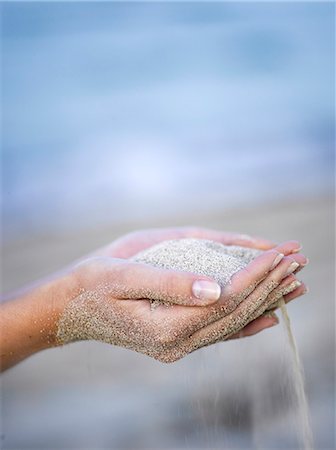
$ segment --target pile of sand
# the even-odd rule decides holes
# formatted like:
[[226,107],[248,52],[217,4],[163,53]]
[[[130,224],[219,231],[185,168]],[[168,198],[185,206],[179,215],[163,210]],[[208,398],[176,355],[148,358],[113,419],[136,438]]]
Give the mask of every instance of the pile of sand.
[[139,253],[132,258],[135,262],[139,262],[148,264],[165,269],[171,269],[185,271],[206,276],[213,278],[222,288],[228,283],[232,275],[243,268],[257,256],[262,252],[254,249],[236,246],[227,246],[214,241],[188,238],[188,239],[171,240],[162,242]]

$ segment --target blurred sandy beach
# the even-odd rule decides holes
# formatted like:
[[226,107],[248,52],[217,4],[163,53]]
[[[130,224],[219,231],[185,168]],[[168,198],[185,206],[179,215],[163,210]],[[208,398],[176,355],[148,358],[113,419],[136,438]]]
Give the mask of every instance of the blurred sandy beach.
[[[118,449],[237,448],[296,448],[295,433],[295,412],[290,405],[286,369],[288,362],[285,334],[281,325],[252,338],[220,344],[200,351],[172,365],[165,365],[129,351],[98,343],[86,342],[40,353],[5,373],[2,378],[2,444],[4,449],[85,449],[114,448]],[[172,217],[168,220],[136,223],[84,230],[80,233],[52,234],[36,237],[26,236],[6,244],[3,253],[4,261],[3,280],[6,290],[13,289],[55,270],[101,245],[130,230],[146,227],[193,224],[266,236],[278,242],[293,237],[302,243],[311,263],[301,274],[310,289],[309,293],[289,306],[290,315],[304,365],[317,449],[334,449],[335,328],[334,317],[334,200],[327,197],[237,209],[225,212],[217,211],[204,217]]]

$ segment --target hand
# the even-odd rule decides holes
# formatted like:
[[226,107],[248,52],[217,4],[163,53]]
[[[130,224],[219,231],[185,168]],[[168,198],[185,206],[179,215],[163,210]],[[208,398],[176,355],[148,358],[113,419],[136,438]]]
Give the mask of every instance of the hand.
[[[272,270],[272,266],[279,249],[286,253],[294,249],[293,244],[285,243],[276,250],[267,251],[254,260],[244,269],[234,275],[229,290],[224,289],[218,301],[213,298],[206,300],[197,298],[193,293],[193,283],[200,279],[213,282],[205,277],[178,271],[165,270],[142,264],[105,257],[88,259],[77,267],[77,276],[83,293],[69,304],[59,326],[58,337],[60,343],[81,339],[97,339],[138,351],[165,362],[174,361],[200,347],[228,338],[244,327],[252,318],[256,318],[283,295],[296,289],[297,282],[294,276],[289,274],[295,270],[297,265],[305,263],[305,256],[298,254],[284,257],[280,264]],[[168,301],[175,304],[168,308],[162,304],[152,311],[148,298]],[[203,305],[202,309],[197,306],[183,307],[187,303],[194,305]],[[209,306],[203,306],[207,303],[213,303]]]
[[[299,245],[296,241],[288,242],[261,255],[233,277],[231,285],[233,292],[222,291],[218,301],[219,292],[208,278],[182,272],[166,271],[120,259],[111,259],[112,250],[131,255],[135,251],[133,237],[120,240],[98,253],[107,255],[88,259],[46,280],[38,282],[32,287],[11,296],[1,305],[0,324],[1,330],[1,366],[2,370],[38,351],[55,346],[59,322],[69,317],[63,314],[73,304],[85,303],[84,313],[92,314],[105,313],[115,326],[115,330],[103,323],[118,345],[132,348],[140,342],[136,349],[164,361],[173,361],[201,346],[227,338],[253,334],[274,323],[274,319],[261,316],[240,330],[245,323],[241,312],[244,304],[251,309],[249,320],[275,305],[275,301],[282,295],[288,301],[304,293],[305,285],[297,287],[295,275],[288,275],[279,285],[280,275],[276,277],[260,297],[253,297],[273,273],[277,274],[278,268],[295,260],[300,264],[294,273],[306,264],[305,256],[299,254]],[[232,234],[213,232],[209,230],[179,229],[176,236],[173,231],[157,230],[149,239],[135,239],[138,250],[154,244],[159,239],[199,235],[205,238],[215,239],[215,234],[226,243],[247,244],[266,248],[274,246],[258,240],[253,241]],[[69,327],[74,339],[103,338],[95,326],[88,331],[82,324],[82,314]],[[170,309],[162,305],[152,312],[148,298],[161,299],[174,304]],[[204,296],[198,290],[192,290],[195,279],[209,282]],[[277,250],[286,255],[276,269],[271,269]],[[217,335],[210,330],[217,326]],[[187,307],[178,305],[192,305]]]
[[179,227],[177,228],[159,228],[144,230],[133,232],[121,237],[107,246],[94,253],[98,256],[107,256],[119,258],[129,258],[140,251],[166,240],[188,238],[193,238],[206,239],[216,241],[226,245],[236,245],[264,250],[272,248],[276,245],[273,242],[266,239],[248,236],[243,234],[218,231],[204,228],[192,227]]

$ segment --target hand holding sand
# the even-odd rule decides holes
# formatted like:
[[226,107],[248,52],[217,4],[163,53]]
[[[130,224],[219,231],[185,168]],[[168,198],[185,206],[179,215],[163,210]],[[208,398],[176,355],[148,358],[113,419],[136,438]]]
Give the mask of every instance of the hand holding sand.
[[[47,281],[42,282],[2,306],[2,328],[5,332],[2,337],[2,368],[8,367],[37,351],[75,340],[94,339],[136,350],[166,362],[173,361],[198,348],[231,337],[253,334],[276,323],[276,318],[260,316],[264,311],[275,305],[277,300],[283,296],[287,301],[304,293],[304,284],[299,285],[294,276],[288,274],[299,269],[306,263],[306,258],[298,253],[299,245],[295,242],[290,242],[266,252],[250,253],[250,263],[246,260],[238,273],[225,275],[232,279],[230,285],[204,273],[185,272],[180,268],[154,267],[151,261],[147,265],[139,260],[147,255],[136,254],[133,261],[102,256],[90,258]],[[150,236],[146,244],[142,238],[140,248],[149,248]],[[126,245],[129,256],[135,251],[130,252],[132,246]],[[153,309],[153,301],[158,302],[159,307]],[[156,243],[160,233],[155,229]],[[272,244],[260,243],[268,249]],[[235,243],[231,235],[231,243]]]
[[[263,253],[254,251],[244,252],[243,248],[225,247],[210,241],[188,240],[176,240],[163,243],[135,256],[135,262],[105,257],[89,259],[79,267],[83,294],[70,303],[60,321],[57,337],[61,343],[85,339],[102,340],[111,344],[118,345],[149,355],[161,361],[172,362],[203,346],[229,338],[276,303],[283,296],[297,289],[301,285],[291,274],[307,261],[303,255],[283,256],[298,248],[290,242]],[[207,266],[207,249],[212,257],[218,248],[230,252],[231,267],[225,266],[227,253],[221,253],[218,261],[225,273],[210,272],[212,278],[201,272],[200,266],[196,266],[197,274],[181,270],[192,267],[183,265],[199,261],[207,271],[213,262],[210,258]],[[235,265],[232,256],[234,252],[246,256],[245,266]],[[182,265],[177,264],[176,256]],[[152,301],[156,301],[154,309]]]

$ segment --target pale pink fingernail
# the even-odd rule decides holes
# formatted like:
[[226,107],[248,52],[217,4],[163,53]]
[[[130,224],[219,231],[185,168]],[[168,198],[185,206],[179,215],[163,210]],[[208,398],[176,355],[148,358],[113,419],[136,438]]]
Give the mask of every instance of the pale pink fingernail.
[[285,277],[289,275],[295,271],[300,265],[300,264],[295,261],[292,263],[291,263],[286,272],[284,276]]
[[295,281],[289,284],[288,286],[284,287],[283,294],[281,295],[286,295],[292,292],[300,286],[301,286],[302,283],[298,280],[295,280]]
[[284,257],[284,254],[280,253],[278,253],[274,260],[270,269],[271,270],[273,270],[280,262]]
[[213,282],[205,280],[198,280],[193,283],[192,287],[192,291],[195,297],[201,300],[212,300],[214,301],[218,300],[221,294],[221,287],[215,282]]
[[303,248],[301,244],[300,246],[292,250],[291,253],[299,253],[302,249]]

